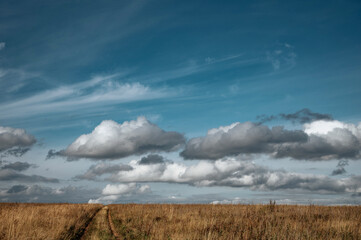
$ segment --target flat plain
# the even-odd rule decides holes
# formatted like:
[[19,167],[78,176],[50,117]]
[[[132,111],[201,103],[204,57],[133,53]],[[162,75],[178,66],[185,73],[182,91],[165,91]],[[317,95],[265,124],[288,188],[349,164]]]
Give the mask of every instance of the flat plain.
[[361,239],[361,206],[321,206],[311,205],[307,206],[270,204],[264,205],[222,205],[200,204],[114,204],[106,206],[98,204],[37,204],[1,203],[0,208],[0,239],[136,239]]
[[0,239],[8,240],[43,239],[78,239],[83,233],[90,220],[102,206],[97,204],[37,204],[15,203],[0,203]]

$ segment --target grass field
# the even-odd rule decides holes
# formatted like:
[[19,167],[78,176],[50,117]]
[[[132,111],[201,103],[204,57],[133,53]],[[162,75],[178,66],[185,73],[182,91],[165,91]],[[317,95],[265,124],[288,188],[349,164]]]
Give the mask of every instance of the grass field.
[[127,239],[361,239],[361,206],[343,206],[337,207],[315,206],[259,205],[147,205],[125,204],[127,205],[110,205],[111,215],[119,234]]
[[32,204],[10,203],[0,203],[0,239],[7,240],[38,239],[77,239],[85,229],[84,228],[93,215],[102,207],[101,205],[85,204]]
[[99,204],[34,204],[2,203],[0,207],[0,239],[99,239],[103,240],[108,239],[114,240],[119,239],[361,239],[361,206],[302,206],[269,204],[265,205],[212,205],[206,204],[202,205],[152,204],[121,204],[104,206]]

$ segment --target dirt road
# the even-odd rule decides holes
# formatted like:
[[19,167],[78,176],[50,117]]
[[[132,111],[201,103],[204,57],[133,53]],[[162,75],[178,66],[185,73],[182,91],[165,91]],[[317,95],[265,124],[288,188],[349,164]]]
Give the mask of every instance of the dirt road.
[[117,233],[112,222],[110,212],[108,207],[104,206],[95,216],[91,222],[86,229],[84,235],[79,239],[84,240],[103,240],[107,239],[112,240],[119,240],[121,239]]

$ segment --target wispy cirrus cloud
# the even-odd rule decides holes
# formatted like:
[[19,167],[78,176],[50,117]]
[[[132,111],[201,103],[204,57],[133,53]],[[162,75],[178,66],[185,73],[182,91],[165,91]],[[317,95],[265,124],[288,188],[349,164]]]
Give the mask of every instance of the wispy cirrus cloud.
[[[65,113],[80,109],[84,111],[91,109],[91,111],[96,111],[115,104],[149,100],[183,96],[185,90],[192,87],[178,86],[177,90],[169,87],[154,87],[154,84],[167,83],[193,75],[209,71],[215,71],[227,68],[231,65],[247,65],[262,62],[259,58],[250,58],[241,54],[237,54],[215,58],[211,61],[202,62],[196,61],[190,61],[179,66],[164,71],[160,70],[144,74],[136,74],[133,69],[108,75],[99,75],[85,81],[72,84],[54,86],[55,82],[46,78],[46,76],[38,72],[31,72],[20,69],[0,69],[0,85],[3,93],[11,96],[0,105],[1,119],[12,119],[21,117],[34,116],[49,113]],[[34,81],[40,83],[47,83],[47,87],[51,87],[50,89],[44,90],[23,98],[15,97],[14,93],[29,85]]]
[[98,76],[84,82],[68,85],[61,86],[35,94],[32,96],[22,99],[4,103],[0,105],[1,118],[12,118],[22,116],[28,116],[48,113],[73,111],[79,109],[90,108],[88,107],[94,108],[106,105],[163,98],[176,94],[176,92],[171,89],[163,88],[153,88],[142,84],[138,82],[128,83],[122,83],[120,80],[123,74],[112,74],[114,75]]
[[271,64],[274,70],[277,71],[281,69],[282,68],[291,68],[295,66],[296,62],[297,56],[294,50],[294,47],[287,43],[282,43],[284,44],[278,44],[276,48],[272,51],[268,51],[267,54],[267,59]]
[[238,53],[232,55],[217,57],[208,57],[203,60],[205,61],[197,60],[191,60],[175,68],[168,70],[164,71],[160,71],[153,73],[140,77],[144,82],[168,82],[189,76],[211,71],[218,71],[226,69],[231,67],[235,67],[246,66],[254,64],[262,63],[263,61],[261,57],[254,57],[246,56],[243,54]]
[[34,72],[19,68],[0,68],[0,92],[3,96],[10,95],[14,94],[20,90],[24,87],[28,85],[34,84],[34,82],[41,80],[44,85],[44,80],[42,75],[38,72]]

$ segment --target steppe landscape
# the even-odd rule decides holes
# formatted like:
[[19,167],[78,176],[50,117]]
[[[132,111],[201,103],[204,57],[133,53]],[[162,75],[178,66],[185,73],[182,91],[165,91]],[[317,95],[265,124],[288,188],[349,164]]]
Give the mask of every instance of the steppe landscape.
[[315,0],[311,1],[271,0],[234,1],[198,0],[0,0],[0,240],[257,240],[361,240],[361,0]]
[[361,239],[361,206],[325,206],[277,205],[273,203],[265,205],[246,205],[182,204],[114,204],[106,206],[99,204],[15,204],[0,204],[0,239],[8,240],[19,239],[98,239],[102,240],[111,239],[208,239],[333,239]]

